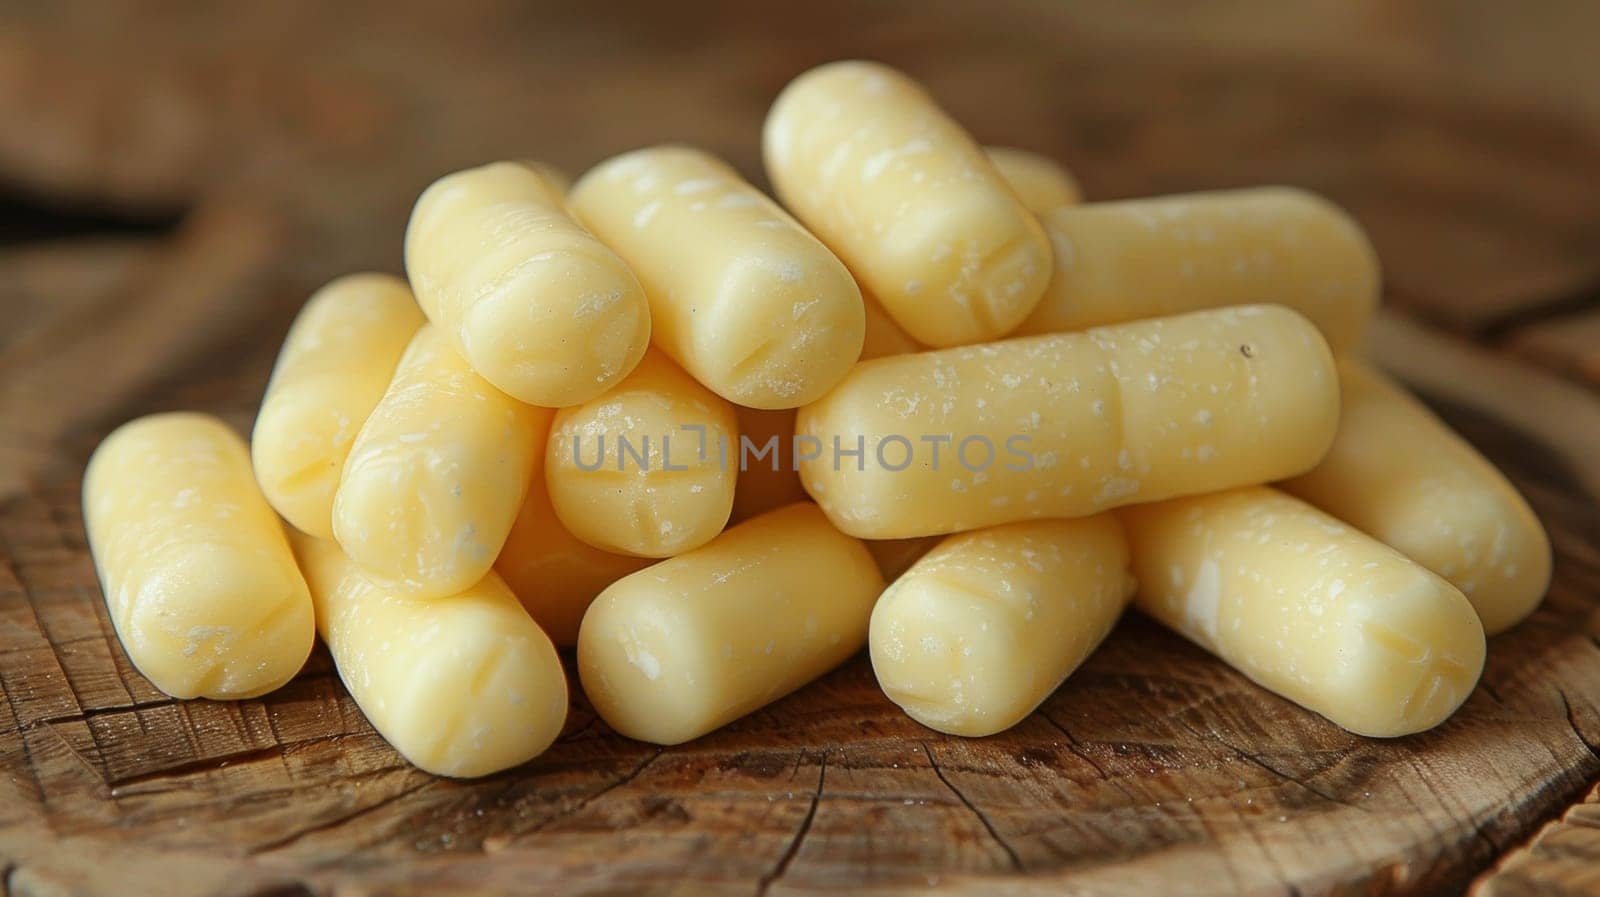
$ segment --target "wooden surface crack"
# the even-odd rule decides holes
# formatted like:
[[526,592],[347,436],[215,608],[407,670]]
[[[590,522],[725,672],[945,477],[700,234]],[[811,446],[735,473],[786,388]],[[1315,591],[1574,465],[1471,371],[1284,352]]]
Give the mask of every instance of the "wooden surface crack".
[[424,775],[424,779],[376,802],[317,824],[295,830],[284,836],[250,848],[249,853],[255,855],[283,849],[310,836],[336,829],[380,810],[442,781],[438,778]]
[[557,813],[528,829],[526,834],[534,834],[547,828],[563,819],[573,816],[606,795],[634,781],[651,765],[662,756],[665,748],[657,747],[653,752],[629,771],[610,783],[584,797],[571,807]]
[[987,815],[964,794],[945,774],[926,740],[920,743],[932,771],[945,786],[979,821],[997,845],[1005,852],[1013,869],[1019,872],[1026,872],[1025,867],[1019,855],[1015,850],[999,832]]
[[[798,854],[802,844],[811,829],[825,786],[828,751],[824,750],[821,754],[816,787],[811,797],[807,811],[773,868],[759,879],[755,897],[765,897],[772,885],[784,876],[793,860]],[[797,757],[796,769],[806,753],[802,750]]]
[[1582,731],[1578,723],[1576,714],[1564,689],[1557,687],[1556,692],[1562,704],[1566,721],[1577,740],[1592,754],[1600,760],[1600,746],[1589,740]]

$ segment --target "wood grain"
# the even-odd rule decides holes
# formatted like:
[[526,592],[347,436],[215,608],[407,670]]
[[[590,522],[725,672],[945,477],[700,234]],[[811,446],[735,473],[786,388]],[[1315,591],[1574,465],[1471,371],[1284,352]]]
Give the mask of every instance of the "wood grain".
[[1510,853],[1485,877],[1470,892],[1473,897],[1562,897],[1569,895],[1593,894],[1600,890],[1600,787],[1596,787],[1582,802],[1573,806],[1558,819],[1548,824],[1525,846]]
[[[1581,35],[1600,23],[1593,4],[1554,4],[1537,15],[1568,39],[1519,44],[1507,26],[1535,14],[1472,3],[1242,3],[1151,17],[1122,4],[924,3],[911,14],[827,0],[781,16],[746,5],[706,3],[702,18],[638,2],[601,16],[484,0],[343,10],[297,0],[247,7],[26,4],[0,8],[0,216],[49,211],[85,233],[0,247],[0,789],[0,878],[6,894],[204,895],[605,893],[1406,894],[1457,893],[1506,851],[1522,847],[1477,886],[1493,895],[1585,886],[1586,809],[1521,846],[1600,775],[1600,397],[1539,335],[1593,312],[1600,271],[1600,109],[1582,86],[1600,79]],[[210,410],[247,429],[281,335],[299,302],[326,278],[358,268],[397,270],[406,209],[430,177],[493,157],[537,155],[576,171],[617,150],[684,139],[726,155],[755,177],[760,116],[783,81],[812,63],[849,54],[878,56],[918,74],[985,140],[1032,147],[1064,158],[1099,198],[1277,181],[1316,187],[1351,207],[1377,239],[1396,307],[1375,334],[1372,350],[1511,474],[1551,529],[1558,558],[1550,600],[1529,622],[1492,641],[1484,682],[1460,713],[1437,731],[1391,742],[1357,738],[1264,692],[1175,636],[1134,615],[1069,683],[1015,731],[977,741],[946,737],[914,725],[881,696],[862,657],[787,700],[689,745],[663,750],[616,737],[577,698],[568,728],[551,753],[524,768],[466,784],[413,771],[370,730],[319,651],[291,686],[254,702],[174,702],[151,689],[116,646],[84,545],[78,494],[82,464],[99,438],[128,416],[181,406]]]

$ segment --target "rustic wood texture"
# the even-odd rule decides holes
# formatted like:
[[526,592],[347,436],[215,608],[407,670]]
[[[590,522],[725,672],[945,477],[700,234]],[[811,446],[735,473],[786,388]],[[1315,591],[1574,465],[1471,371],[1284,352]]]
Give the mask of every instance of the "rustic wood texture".
[[1471,891],[1472,897],[1562,897],[1600,892],[1600,786],[1589,793],[1584,801],[1573,806],[1557,820],[1548,824],[1525,846],[1509,854]]
[[[1600,393],[1589,373],[1594,349],[1563,324],[1600,314],[1600,66],[1590,46],[1600,8],[1588,3],[1516,4],[1363,0],[1140,8],[1121,3],[925,3],[906,10],[822,0],[788,12],[742,4],[632,4],[580,13],[484,0],[342,8],[303,1],[247,5],[0,4],[0,645],[0,894],[201,895],[604,893],[761,894],[851,892],[1190,894],[1455,893],[1589,789],[1600,771]],[[670,139],[701,143],[757,178],[758,123],[776,89],[807,65],[848,54],[881,57],[919,75],[986,141],[1031,147],[1065,159],[1096,198],[1267,182],[1302,183],[1347,204],[1376,237],[1394,304],[1372,348],[1510,473],[1550,527],[1558,558],[1551,596],[1531,621],[1492,641],[1484,684],[1446,726],[1395,742],[1356,738],[1266,692],[1137,615],[1043,708],[1012,732],[978,741],[946,737],[914,725],[880,695],[862,658],[784,701],[690,745],[663,750],[618,738],[578,700],[561,741],[530,766],[467,784],[411,770],[367,726],[320,652],[286,689],[252,702],[172,702],[137,675],[115,643],[83,541],[78,477],[96,441],[123,419],[157,409],[200,407],[247,429],[277,345],[297,305],[321,281],[356,268],[397,269],[406,210],[430,177],[487,158],[536,155],[575,171],[619,150]],[[1574,810],[1480,880],[1486,895],[1593,887],[1593,804]]]

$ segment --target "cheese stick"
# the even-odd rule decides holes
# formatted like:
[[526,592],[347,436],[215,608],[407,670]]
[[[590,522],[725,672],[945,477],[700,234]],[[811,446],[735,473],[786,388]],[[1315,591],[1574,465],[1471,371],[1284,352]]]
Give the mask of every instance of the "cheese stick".
[[771,108],[763,132],[763,153],[768,175],[784,204],[841,257],[865,288],[879,299],[897,323],[922,344],[944,347],[998,339],[1019,324],[1036,306],[1051,275],[1051,247],[1043,231],[978,145],[912,79],[880,63],[849,61],[827,64],[801,75],[788,85]]
[[1379,297],[1380,275],[1376,253],[1359,225],[1339,207],[1308,191],[1282,187],[1263,187],[1081,205],[1044,212],[1040,219],[1055,248],[1054,274],[1035,310],[1014,332],[1019,335],[1061,332],[1211,308],[1257,303],[1278,303],[1292,307],[1313,320],[1335,351],[1358,350]]
[[585,692],[606,724],[625,736],[668,746],[696,738],[786,695],[847,659],[864,645],[870,611],[884,585],[871,558],[859,542],[837,532],[814,505],[802,502],[734,526],[704,547],[637,572],[613,584],[593,603],[583,622],[578,645],[578,668]]
[[1287,494],[1265,487],[1250,488],[1127,508],[1119,512],[1131,542],[1138,608],[1209,650],[1254,681],[1358,734],[1388,738],[1423,731],[1443,722],[1469,696],[1484,666],[1485,635],[1472,606],[1455,587],[1392,549]]
[[400,361],[390,385],[357,436],[347,459],[335,498],[333,526],[338,543],[370,579],[400,595],[417,599],[456,594],[481,579],[490,569],[505,540],[525,494],[538,437],[552,412],[515,401],[477,375],[436,325],[429,324],[417,333]]
[[817,398],[840,379],[861,353],[864,323],[861,294],[849,271],[824,245],[721,160],[692,148],[665,146],[631,152],[606,161],[582,177],[569,198],[578,217],[628,261],[643,282],[650,304],[655,344],[703,384],[729,401],[764,409],[792,408]]
[[1075,520],[1026,521],[979,530],[946,538],[889,586],[874,608],[869,633],[872,663],[878,682],[888,697],[920,723],[941,732],[974,737],[1004,731],[1022,720],[1052,693],[1104,639],[1120,615],[1133,589],[1126,539],[1114,516],[1104,514]]
[[480,777],[524,763],[542,753],[560,733],[569,706],[565,674],[553,644],[493,572],[460,592],[426,601],[402,598],[366,579],[334,543],[295,533],[294,548],[315,601],[317,627],[352,698],[380,734],[407,760],[430,774],[453,777]]
[[270,504],[284,519],[303,532],[323,538],[332,538],[332,506],[341,471],[355,436],[384,393],[404,349],[425,319],[404,281],[385,274],[354,274],[336,279],[315,293],[297,316],[281,349],[252,431],[251,456],[257,481]]
[[244,441],[220,421],[202,414],[171,413],[148,416],[122,426],[100,443],[85,472],[83,502],[86,531],[111,620],[131,662],[158,689],[177,698],[243,699],[258,696],[282,686],[303,666],[313,643],[312,603],[305,583],[294,562],[280,522],[258,490]]
[[426,189],[414,207],[405,237],[406,268],[422,309],[483,378],[522,402],[558,408],[588,400],[616,384],[632,370],[649,344],[651,324],[648,305],[638,280],[623,260],[569,217],[561,192],[545,175],[522,163],[500,162],[447,175]]
[[1091,330],[886,358],[862,363],[827,397],[801,410],[797,424],[801,481],[838,528],[859,538],[892,539],[948,533],[1031,518],[1084,516],[1119,505],[1234,487],[1298,474],[1311,468],[1329,447],[1337,421],[1337,381],[1330,352],[1312,324],[1279,305],[1216,310]]

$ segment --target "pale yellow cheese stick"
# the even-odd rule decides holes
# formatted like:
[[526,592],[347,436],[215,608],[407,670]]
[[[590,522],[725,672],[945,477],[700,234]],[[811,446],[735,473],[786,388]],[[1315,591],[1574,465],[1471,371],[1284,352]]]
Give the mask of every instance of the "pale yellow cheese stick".
[[631,152],[608,160],[587,173],[574,188],[569,201],[581,221],[617,251],[638,273],[650,302],[654,343],[706,386],[730,401],[762,409],[792,408],[815,399],[839,380],[860,355],[864,324],[861,294],[852,276],[835,255],[778,206],[718,158],[687,147],[665,146]]
[[1019,335],[1061,332],[1210,308],[1255,303],[1276,303],[1291,306],[1312,320],[1337,351],[1358,349],[1379,297],[1380,275],[1376,253],[1359,225],[1343,210],[1320,196],[1295,188],[1267,187],[1089,204],[1047,211],[1040,218],[1055,247],[1055,272],[1036,309],[1014,332]]
[[408,761],[427,772],[448,777],[480,777],[524,763],[542,753],[560,733],[569,706],[565,674],[553,644],[498,576],[492,573],[458,593],[425,601],[402,598],[366,579],[336,544],[296,533],[293,546],[315,599],[317,627],[348,690],[375,729]]
[[1338,433],[1325,459],[1309,473],[1283,483],[1283,488],[1387,544],[1453,583],[1473,603],[1488,635],[1504,631],[1530,614],[1541,601],[1550,582],[1552,560],[1549,539],[1534,512],[1502,473],[1416,399],[1368,364],[1347,356],[1339,361],[1342,409]]
[[504,542],[525,495],[537,440],[553,412],[518,402],[490,385],[453,349],[439,327],[429,323],[416,334],[399,363],[389,387],[358,434],[347,459],[334,503],[333,528],[338,542],[369,578],[399,595],[415,598],[441,597],[465,590],[489,571]]
[[1391,737],[1423,731],[1444,721],[1469,695],[1482,671],[1485,654],[1484,632],[1469,601],[1451,584],[1390,548],[1287,494],[1262,486],[1121,509],[1132,550],[1139,608],[1212,652],[1261,685],[1360,735]]
[[650,559],[618,554],[595,548],[573,535],[557,517],[544,479],[546,431],[539,436],[526,497],[493,568],[522,602],[523,606],[558,647],[575,646],[582,616],[595,597],[613,582],[654,562]]
[[802,483],[840,529],[861,538],[888,539],[948,533],[1030,518],[1084,516],[1116,506],[1215,490],[1295,475],[1311,468],[1328,448],[1337,422],[1338,396],[1334,364],[1322,337],[1305,318],[1278,305],[1215,310],[1104,328],[887,358],[862,363],[827,397],[801,410],[797,423]]
[[584,689],[599,715],[618,733],[667,746],[696,738],[784,696],[843,662],[864,644],[872,605],[884,586],[872,559],[859,542],[837,532],[814,505],[803,503],[774,511],[729,529],[710,544],[628,576],[608,588],[588,610],[578,641],[578,666]]
[[912,79],[880,63],[853,61],[829,63],[801,75],[787,86],[770,110],[763,132],[763,152],[768,175],[784,204],[843,259],[865,288],[880,299],[892,317],[918,341],[931,346],[950,346],[996,339],[1010,331],[1034,309],[1050,277],[1052,260],[1049,240],[979,146]]
[[257,481],[269,503],[284,519],[303,532],[323,538],[332,538],[332,505],[343,465],[355,436],[384,393],[404,349],[425,319],[404,281],[386,274],[358,274],[337,278],[315,293],[297,316],[280,351],[252,432],[251,456]]
[[1103,514],[1075,520],[1024,521],[947,537],[888,587],[874,608],[868,635],[874,672],[885,694],[918,722],[944,733],[977,737],[1006,730],[1026,717],[1078,667],[1110,632],[1133,590],[1127,541],[1115,517]]
[[304,664],[314,639],[312,603],[279,521],[257,488],[244,441],[219,420],[201,414],[173,413],[140,418],[119,428],[100,443],[85,472],[83,500],[86,531],[112,622],[132,664],[160,690],[177,698],[243,699],[260,695],[285,684]]
[[558,411],[548,441],[545,476],[550,498],[560,521],[573,535],[599,549],[644,557],[670,557],[707,543],[723,529],[732,511],[737,475],[738,435],[733,407],[692,378],[658,350],[651,350],[633,373],[613,390],[584,404]]
[[514,162],[501,162],[454,173],[437,181],[421,195],[412,213],[405,237],[406,268],[421,307],[483,378],[522,402],[553,407],[576,404],[602,393],[631,372],[650,340],[649,308],[638,280],[623,261],[569,217],[559,189],[533,168]]
[[1083,200],[1083,194],[1077,182],[1067,170],[1048,157],[1029,151],[1015,148],[990,146],[984,149],[992,163],[1027,208],[1035,214],[1042,214],[1058,208],[1080,204]]

